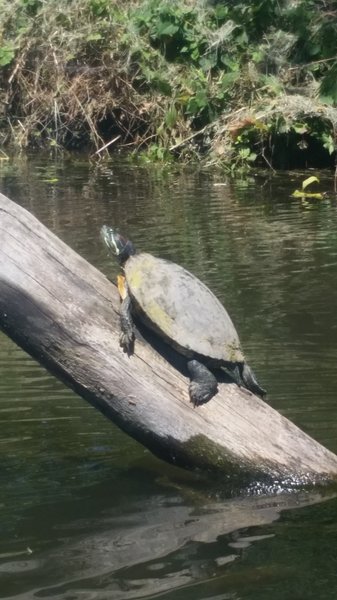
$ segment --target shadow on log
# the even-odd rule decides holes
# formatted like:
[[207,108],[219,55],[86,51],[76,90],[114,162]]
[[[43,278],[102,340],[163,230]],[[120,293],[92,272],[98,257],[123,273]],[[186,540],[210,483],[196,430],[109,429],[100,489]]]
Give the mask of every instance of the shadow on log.
[[134,354],[129,358],[119,347],[119,300],[116,288],[105,276],[79,256],[24,209],[0,194],[0,327],[13,340],[126,432],[150,449],[154,454],[176,465],[219,472],[235,485],[247,485],[250,481],[281,488],[337,480],[337,457],[253,394],[230,383],[219,383],[219,392],[210,402],[195,409],[189,401],[187,377],[169,362],[151,345],[140,336],[136,341]]

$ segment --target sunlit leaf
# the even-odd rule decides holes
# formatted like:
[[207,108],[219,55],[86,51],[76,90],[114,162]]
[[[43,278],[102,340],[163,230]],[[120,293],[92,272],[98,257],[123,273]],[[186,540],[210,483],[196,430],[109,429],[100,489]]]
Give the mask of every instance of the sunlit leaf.
[[4,46],[0,47],[0,66],[6,66],[10,64],[14,58],[15,56],[15,48],[9,45],[8,46]]
[[315,193],[305,192],[302,190],[295,190],[291,195],[292,197],[297,198],[301,198],[303,199],[308,198],[322,200],[323,198],[323,194],[321,193]]
[[292,127],[296,133],[302,135],[308,132],[308,128],[306,124],[297,123],[297,124],[292,125]]
[[157,33],[156,31],[158,37],[172,37],[179,30],[178,26],[172,23],[168,22],[162,22],[158,25],[157,29]]
[[319,183],[319,179],[315,176],[310,176],[302,182],[302,190],[304,190],[310,185],[313,183]]

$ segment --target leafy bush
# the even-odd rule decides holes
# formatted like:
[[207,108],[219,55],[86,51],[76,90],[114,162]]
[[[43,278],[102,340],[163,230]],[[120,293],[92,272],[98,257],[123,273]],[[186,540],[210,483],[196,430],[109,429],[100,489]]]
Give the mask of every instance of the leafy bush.
[[[106,147],[124,146],[138,150],[148,147],[151,157],[164,158],[171,152],[189,157],[206,154],[216,161],[230,161],[241,166],[267,157],[268,143],[277,144],[278,136],[301,135],[296,129],[298,122],[305,121],[307,128],[305,135],[313,138],[328,152],[335,153],[335,113],[322,116],[322,109],[315,109],[314,99],[319,89],[322,98],[331,104],[337,103],[337,8],[335,0],[257,0],[245,1],[197,0],[71,0],[0,0],[0,120],[0,142],[10,140],[21,146],[47,144],[53,147],[64,146],[90,145],[100,149],[113,140],[119,140]],[[287,118],[286,131],[282,112],[276,106],[288,92],[301,98]],[[309,112],[298,110],[309,96],[313,99],[307,106]]]

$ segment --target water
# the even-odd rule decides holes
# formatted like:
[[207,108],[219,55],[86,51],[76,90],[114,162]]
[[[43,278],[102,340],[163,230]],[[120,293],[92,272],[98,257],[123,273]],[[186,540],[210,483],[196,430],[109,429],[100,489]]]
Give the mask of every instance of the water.
[[[0,336],[0,598],[26,600],[49,597],[59,600],[162,599],[168,600],[287,599],[335,599],[337,589],[335,551],[337,539],[336,500],[327,490],[272,498],[228,498],[204,476],[188,473],[162,463],[46,372],[4,336]],[[33,156],[0,165],[0,190],[35,214],[41,221],[98,268],[111,276],[116,272],[97,235],[103,222],[124,230],[140,248],[179,262],[203,279],[224,302],[239,331],[246,355],[268,393],[269,403],[330,449],[337,453],[337,364],[337,221],[336,200],[332,193],[322,202],[304,203],[289,196],[302,181],[303,175],[256,176],[242,181],[228,182],[218,174],[194,169],[164,171],[154,167],[133,167],[120,160],[108,165],[91,163],[82,157],[55,161]],[[320,189],[332,191],[332,178],[328,173],[321,176]]]

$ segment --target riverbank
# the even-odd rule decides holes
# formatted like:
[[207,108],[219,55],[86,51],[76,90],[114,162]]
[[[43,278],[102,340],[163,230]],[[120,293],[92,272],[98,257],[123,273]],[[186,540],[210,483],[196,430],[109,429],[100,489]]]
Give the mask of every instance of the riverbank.
[[151,160],[202,160],[209,164],[219,164],[233,170],[259,165],[277,168],[335,166],[337,110],[333,105],[337,99],[336,76],[337,26],[329,2],[311,1],[283,2],[254,0],[229,6],[218,2],[179,0],[166,1],[134,0],[123,4],[120,0],[61,0],[57,3],[39,0],[3,0],[0,24],[0,146],[4,154],[9,146],[19,148],[38,147],[62,149],[88,149],[99,157],[110,151],[128,151]]

